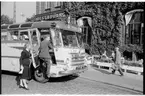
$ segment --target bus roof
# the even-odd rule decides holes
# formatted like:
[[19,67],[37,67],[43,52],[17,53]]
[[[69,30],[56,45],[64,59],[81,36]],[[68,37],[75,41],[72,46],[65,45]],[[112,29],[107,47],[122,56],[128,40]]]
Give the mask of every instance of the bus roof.
[[66,24],[65,22],[61,21],[43,21],[39,22],[30,22],[15,24],[5,25],[1,25],[1,30],[7,30],[5,29],[10,30],[15,30],[22,29],[37,28],[50,28],[52,24],[55,24],[56,25],[56,29],[57,28],[65,30],[68,30],[77,32],[81,32],[81,31],[80,27],[70,24]]

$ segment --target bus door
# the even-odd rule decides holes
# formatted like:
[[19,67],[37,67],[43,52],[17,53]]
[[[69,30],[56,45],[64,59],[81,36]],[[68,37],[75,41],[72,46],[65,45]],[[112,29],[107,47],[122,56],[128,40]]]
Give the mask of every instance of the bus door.
[[64,52],[62,46],[63,46],[62,41],[61,34],[59,29],[51,29],[51,35],[53,43],[54,49],[54,53],[57,65],[58,64],[64,64],[64,61],[63,61],[65,57],[66,56],[62,56],[63,53],[64,55]]
[[29,39],[29,40],[32,50],[31,52],[33,65],[35,68],[37,61],[35,60],[38,60],[33,58],[38,57],[39,50],[40,44],[40,34],[37,28],[33,28],[35,29],[28,29]]

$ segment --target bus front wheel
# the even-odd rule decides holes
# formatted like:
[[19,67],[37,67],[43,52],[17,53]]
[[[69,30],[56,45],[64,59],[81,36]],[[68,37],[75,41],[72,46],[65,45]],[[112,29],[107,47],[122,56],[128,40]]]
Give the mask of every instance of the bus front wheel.
[[46,67],[45,69],[43,65],[43,67],[41,66],[40,66],[36,68],[34,72],[34,76],[37,81],[41,83],[45,83],[48,82],[49,78],[46,77],[45,71]]

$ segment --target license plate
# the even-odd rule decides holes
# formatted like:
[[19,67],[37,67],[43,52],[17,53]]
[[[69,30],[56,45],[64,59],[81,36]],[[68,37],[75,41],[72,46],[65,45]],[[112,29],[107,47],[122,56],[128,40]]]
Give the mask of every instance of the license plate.
[[84,66],[80,66],[75,68],[77,69],[75,70],[79,70],[84,69]]

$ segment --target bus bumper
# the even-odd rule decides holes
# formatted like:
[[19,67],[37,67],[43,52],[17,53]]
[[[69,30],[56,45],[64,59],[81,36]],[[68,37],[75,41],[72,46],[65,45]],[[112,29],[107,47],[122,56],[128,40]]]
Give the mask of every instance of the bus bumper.
[[61,76],[65,76],[73,74],[78,74],[83,72],[87,70],[89,68],[86,66],[84,66],[80,68],[78,67],[77,67],[73,70],[60,71],[59,74]]
[[56,73],[51,74],[51,77],[59,77],[66,76],[74,74],[78,74],[83,72],[87,70],[89,68],[85,65],[81,67],[76,67],[75,69],[71,70],[59,71],[59,72],[55,74]]

